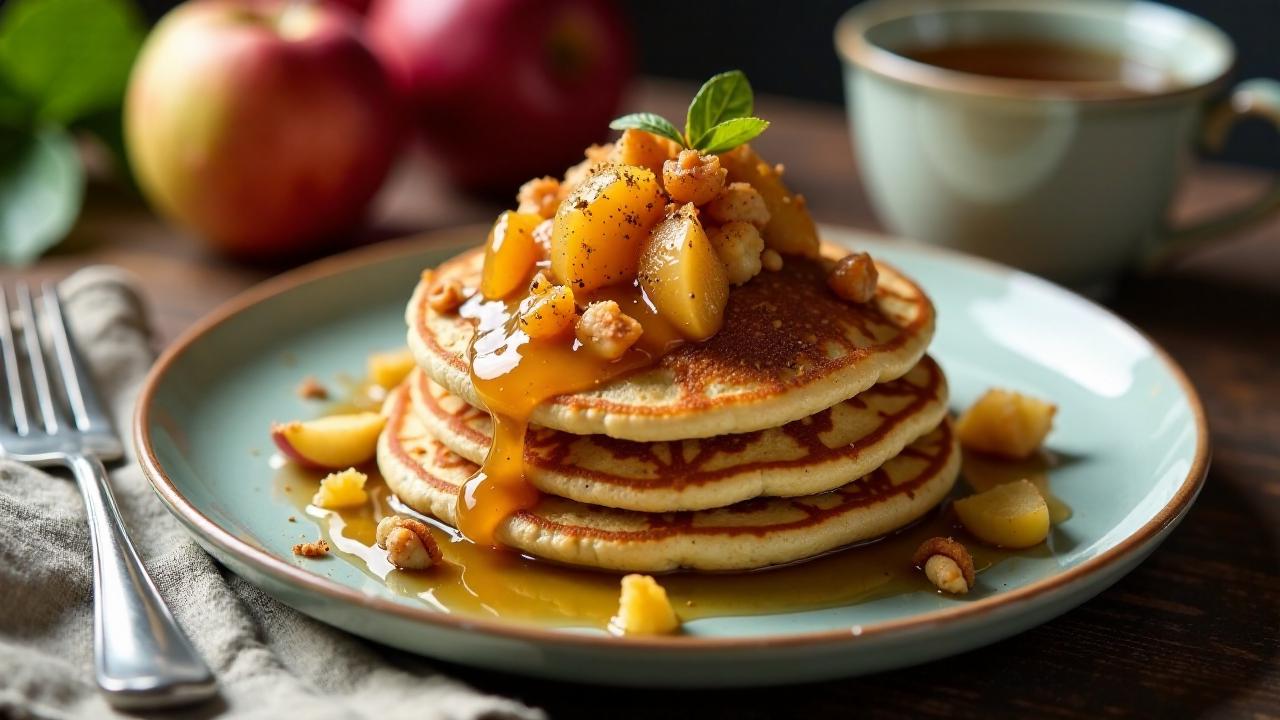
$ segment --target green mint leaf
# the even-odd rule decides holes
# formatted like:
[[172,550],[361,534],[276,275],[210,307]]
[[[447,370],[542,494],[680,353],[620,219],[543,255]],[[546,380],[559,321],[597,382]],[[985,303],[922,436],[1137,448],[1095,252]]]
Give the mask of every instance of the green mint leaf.
[[132,64],[145,35],[145,27],[136,9],[129,0],[10,0],[0,13],[0,72],[11,86],[32,105],[34,117],[45,122],[65,124],[91,113],[120,106]]
[[670,122],[661,116],[651,113],[635,113],[620,117],[611,122],[609,127],[614,130],[637,129],[667,138],[679,144],[683,147],[687,145],[686,140],[681,135],[678,129]]
[[27,264],[61,241],[72,227],[80,209],[84,185],[83,170],[72,137],[64,130],[51,128],[22,134],[11,130],[0,135],[0,258],[0,264]]
[[744,117],[728,120],[720,123],[712,128],[695,144],[695,148],[707,154],[716,154],[728,151],[753,139],[762,133],[769,126],[770,122],[754,117]]
[[750,116],[753,111],[753,94],[745,74],[738,70],[734,70],[713,76],[700,89],[689,106],[686,123],[686,136],[696,145],[699,139],[716,126],[729,120]]

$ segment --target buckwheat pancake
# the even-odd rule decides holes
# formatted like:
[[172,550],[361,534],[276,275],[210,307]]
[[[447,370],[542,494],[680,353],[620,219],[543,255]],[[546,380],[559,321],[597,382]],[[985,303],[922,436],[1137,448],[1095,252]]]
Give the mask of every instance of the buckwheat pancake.
[[[763,273],[731,292],[722,328],[707,341],[682,345],[650,367],[587,391],[561,395],[539,405],[530,419],[533,424],[576,434],[595,434],[636,441],[666,441],[742,433],[777,427],[827,409],[874,385],[903,376],[920,360],[933,334],[935,313],[931,302],[917,285],[887,264],[876,263],[880,274],[876,298],[865,305],[841,301],[826,285],[827,268],[822,261],[789,255],[780,271]],[[432,379],[473,406],[482,407],[469,376],[466,352],[473,333],[472,322],[454,313],[438,313],[427,306],[428,282],[424,277],[407,307],[408,341],[417,362]],[[436,277],[457,279],[466,287],[476,287],[484,256],[479,249],[461,254],[437,268]],[[824,252],[844,254],[829,247]]]
[[[615,439],[600,435],[576,435],[532,426],[529,431],[525,452],[525,477],[543,492],[591,504],[649,512],[667,512],[721,507],[760,496],[803,496],[830,490],[868,473],[899,453],[904,447],[937,426],[946,414],[947,386],[940,368],[928,355],[902,378],[876,385],[846,401],[779,428],[711,438],[646,443]],[[462,401],[418,370],[408,380],[413,409],[432,435],[451,451],[477,464],[483,460],[492,440],[493,425],[489,414]]]
[[[750,570],[805,559],[843,546],[880,537],[915,521],[940,502],[954,485],[961,457],[948,420],[869,474],[826,493],[799,498],[758,498],[720,509],[673,513],[646,513],[605,508],[545,494],[534,508],[517,512],[499,525],[496,538],[504,545],[546,560],[618,571],[661,572],[684,568],[709,571]],[[433,437],[411,404],[408,386],[402,385],[390,393],[383,410],[389,419],[378,443],[378,464],[391,490],[409,507],[453,525],[457,491],[478,466],[448,449]]]

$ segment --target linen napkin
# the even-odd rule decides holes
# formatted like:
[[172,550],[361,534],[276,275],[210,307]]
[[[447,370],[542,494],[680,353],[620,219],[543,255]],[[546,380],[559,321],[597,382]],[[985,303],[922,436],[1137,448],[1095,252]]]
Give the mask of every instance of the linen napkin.
[[[211,702],[148,716],[243,718],[472,718],[542,718],[544,713],[510,700],[482,694],[434,670],[428,662],[365,641],[319,623],[272,599],[217,563],[197,545],[163,507],[134,461],[130,446],[128,462],[112,471],[113,487],[128,530],[152,576],[177,619],[220,680],[221,697]],[[0,460],[0,717],[97,718],[117,716],[98,693],[93,682],[91,563],[85,514],[74,482],[14,462]],[[143,308],[131,277],[117,269],[97,267],[79,271],[60,285],[72,331],[94,372],[100,396],[113,410],[118,430],[127,435],[136,394],[153,358]]]

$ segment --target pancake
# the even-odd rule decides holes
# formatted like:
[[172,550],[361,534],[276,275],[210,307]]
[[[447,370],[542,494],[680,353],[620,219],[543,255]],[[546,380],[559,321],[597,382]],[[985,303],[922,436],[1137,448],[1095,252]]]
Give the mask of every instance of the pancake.
[[[826,268],[821,261],[788,255],[782,270],[762,273],[730,294],[723,327],[708,341],[682,345],[653,366],[587,391],[561,395],[539,405],[530,419],[533,424],[575,434],[593,434],[634,441],[664,441],[737,434],[778,427],[836,405],[876,384],[903,376],[920,360],[933,334],[935,313],[931,302],[917,285],[889,265],[877,263],[880,276],[876,299],[863,305],[840,300],[826,286]],[[439,314],[426,306],[428,283],[424,278],[407,307],[408,341],[416,360],[432,379],[473,406],[482,406],[470,380],[466,355],[473,324],[455,313]],[[438,277],[456,278],[466,287],[476,287],[484,255],[478,248],[461,254],[437,268]]]
[[[913,522],[941,502],[955,483],[961,458],[948,419],[869,475],[829,492],[801,498],[758,498],[720,509],[673,513],[646,513],[604,508],[545,494],[534,508],[517,512],[499,525],[496,538],[505,546],[550,561],[617,571],[658,572],[685,569],[712,571],[751,570],[806,559],[840,547],[880,537]],[[477,465],[452,452],[432,436],[410,402],[408,386],[402,385],[390,393],[383,410],[389,420],[378,442],[378,463],[389,487],[408,507],[453,525],[456,494]]]
[[[544,493],[602,506],[650,512],[665,512],[714,508],[761,496],[803,496],[830,490],[868,473],[899,453],[905,446],[936,427],[946,414],[947,388],[941,369],[927,356],[902,378],[872,387],[849,400],[782,427],[735,435],[679,441],[643,443],[592,435],[577,435],[541,428],[530,428],[525,451],[526,478]],[[474,408],[418,371],[408,381],[415,412],[431,434],[451,451],[477,464],[484,459],[492,438],[492,420],[487,412]]]

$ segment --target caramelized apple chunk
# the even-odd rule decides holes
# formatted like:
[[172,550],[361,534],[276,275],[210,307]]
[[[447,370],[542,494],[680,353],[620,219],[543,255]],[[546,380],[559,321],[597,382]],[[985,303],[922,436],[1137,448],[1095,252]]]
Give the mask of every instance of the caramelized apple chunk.
[[764,244],[759,232],[755,226],[749,223],[740,221],[732,221],[710,229],[706,234],[725,268],[727,277],[731,285],[740,285],[747,282],[762,270],[762,255]]
[[1038,450],[1051,429],[1056,406],[1051,403],[1019,393],[1000,389],[990,389],[962,414],[956,424],[957,437],[964,446],[970,449],[1015,459],[1027,459]]
[[620,635],[652,635],[673,633],[681,626],[664,588],[649,575],[630,574],[622,578],[618,614],[610,621],[610,631]]
[[415,361],[411,352],[406,348],[394,351],[371,353],[367,359],[367,370],[370,381],[385,389],[390,389],[398,386],[415,366]]
[[642,250],[638,280],[659,314],[674,325],[687,339],[701,341],[713,336],[721,327],[729,294],[729,281],[724,266],[698,220],[696,208],[690,203],[655,226]]
[[657,175],[662,175],[664,162],[675,157],[678,149],[672,141],[638,129],[626,129],[615,143],[609,159],[620,164],[645,167]]
[[556,214],[551,247],[551,270],[556,280],[573,287],[575,291],[590,290],[631,279],[635,276],[641,247],[652,226],[661,219],[665,201],[656,178],[649,169],[633,166],[606,166],[588,178],[562,203]]
[[662,171],[663,183],[667,193],[678,203],[706,204],[720,194],[725,185],[727,171],[721,167],[719,158],[714,155],[703,155],[695,150],[681,150],[677,158],[664,162]]
[[510,211],[501,214],[493,226],[487,240],[480,284],[481,293],[488,299],[499,299],[507,296],[523,285],[538,258],[539,252],[532,233],[542,220],[541,215]]
[[591,303],[583,313],[577,324],[576,336],[590,352],[606,360],[614,360],[622,356],[642,336],[643,328],[638,321],[624,313],[616,301],[608,300]]
[[780,167],[767,165],[748,145],[743,145],[719,156],[728,173],[729,182],[746,182],[760,193],[768,210],[770,217],[762,232],[766,246],[784,254],[794,254],[815,257],[819,256],[819,242],[816,228],[802,196],[792,194],[783,181]]
[[1050,517],[1046,502],[1033,483],[1024,478],[1015,482],[999,485],[984,492],[955,501],[953,506],[964,527],[976,537],[986,543],[1000,547],[1019,549],[1031,547],[1045,541],[1050,528]]
[[554,337],[568,333],[574,326],[577,316],[574,294],[568,286],[554,284],[540,271],[534,278],[529,287],[529,296],[521,302],[519,318],[520,329],[534,339]]

